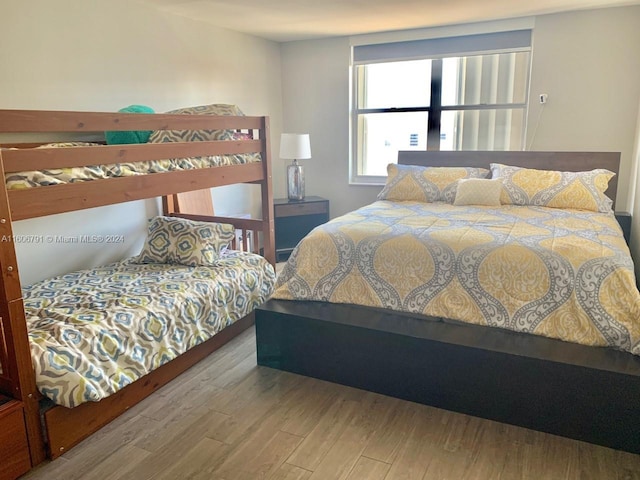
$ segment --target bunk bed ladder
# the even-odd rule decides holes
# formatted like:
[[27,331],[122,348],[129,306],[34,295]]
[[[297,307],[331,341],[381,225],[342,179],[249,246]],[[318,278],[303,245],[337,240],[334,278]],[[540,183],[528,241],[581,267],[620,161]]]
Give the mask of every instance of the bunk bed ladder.
[[[11,342],[4,341],[7,375],[11,389],[10,396],[21,401],[24,405],[25,419],[32,465],[36,465],[45,460],[45,449],[39,411],[39,395],[36,387],[35,376],[31,356],[20,281],[18,271],[8,199],[5,182],[0,182],[0,296],[0,314],[4,339],[11,338]],[[1,151],[0,153],[0,179],[5,177]]]

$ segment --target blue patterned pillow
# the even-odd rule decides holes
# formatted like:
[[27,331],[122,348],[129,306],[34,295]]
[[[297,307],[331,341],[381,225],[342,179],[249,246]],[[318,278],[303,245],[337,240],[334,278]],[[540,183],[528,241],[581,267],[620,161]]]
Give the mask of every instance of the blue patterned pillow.
[[[148,140],[149,143],[186,142],[228,140],[234,140],[234,130],[158,130],[152,132]],[[183,108],[166,112],[166,114],[179,114],[229,116],[244,116],[244,114],[236,105],[222,104],[214,104]]]
[[575,209],[608,213],[612,211],[612,200],[605,195],[609,181],[616,174],[606,169],[596,169],[591,171],[575,172],[567,172],[531,169],[492,163],[491,168],[493,178],[503,178],[503,188],[501,196],[501,203],[505,204],[542,206],[546,207]]
[[157,216],[149,221],[147,240],[141,252],[134,262],[141,263],[181,264],[188,266],[214,266],[224,250],[235,236],[235,230],[234,225],[209,222],[200,222],[174,217]]
[[425,167],[421,166],[389,164],[387,168],[388,175],[386,183],[383,189],[378,195],[378,200],[401,201],[414,201],[430,203],[435,202],[442,202],[453,203],[456,195],[457,183],[459,179],[477,178],[482,179],[487,177],[489,170],[481,168],[469,167]]

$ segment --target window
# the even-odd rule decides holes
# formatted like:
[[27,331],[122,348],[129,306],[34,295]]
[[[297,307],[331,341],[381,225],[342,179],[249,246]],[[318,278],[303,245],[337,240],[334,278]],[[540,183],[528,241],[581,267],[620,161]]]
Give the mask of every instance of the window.
[[353,148],[352,181],[356,183],[380,183],[385,175],[387,163],[396,163],[398,150],[521,150],[524,142],[530,60],[531,30],[518,31],[371,45],[355,46],[353,53]]

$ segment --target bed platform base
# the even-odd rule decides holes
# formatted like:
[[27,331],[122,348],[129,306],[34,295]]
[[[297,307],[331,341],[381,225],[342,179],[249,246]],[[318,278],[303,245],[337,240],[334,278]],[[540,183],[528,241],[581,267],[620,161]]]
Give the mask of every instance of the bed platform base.
[[72,409],[60,406],[55,406],[43,413],[48,445],[48,454],[51,459],[55,459],[141,401],[213,352],[220,348],[245,330],[254,324],[255,311],[228,326],[207,341],[195,347],[116,393],[98,402],[88,402]]
[[258,364],[375,392],[436,407],[580,440],[638,454],[640,448],[640,359],[628,353],[605,348],[588,347],[552,339],[481,326],[354,306],[322,303],[271,300],[256,310],[256,335]]

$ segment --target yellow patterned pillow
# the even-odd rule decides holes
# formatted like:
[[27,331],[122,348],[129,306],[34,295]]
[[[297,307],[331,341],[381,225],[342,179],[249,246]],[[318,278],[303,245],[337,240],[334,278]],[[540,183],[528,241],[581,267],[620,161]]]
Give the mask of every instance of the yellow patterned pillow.
[[505,204],[542,206],[556,208],[564,208],[603,212],[611,212],[613,202],[604,193],[608,187],[608,182],[615,174],[605,169],[598,169],[582,172],[565,172],[546,170],[527,169],[499,164],[491,164],[492,178],[503,178],[503,190],[501,196],[501,202]]
[[140,254],[133,262],[143,264],[149,263],[172,264],[179,264],[189,266],[214,266],[223,250],[235,236],[235,229],[232,225],[210,222],[200,222],[174,217],[157,216],[149,221],[147,240]]
[[457,181],[458,184],[455,198],[453,204],[457,206],[460,205],[474,205],[497,206],[501,206],[500,198],[502,190],[502,179],[472,179],[461,179]]
[[406,165],[389,164],[387,168],[388,176],[385,186],[378,196],[378,200],[403,201],[417,201],[429,203],[440,201],[453,203],[456,193],[458,179],[475,178],[485,178],[489,172],[487,169],[470,167],[426,167]]

